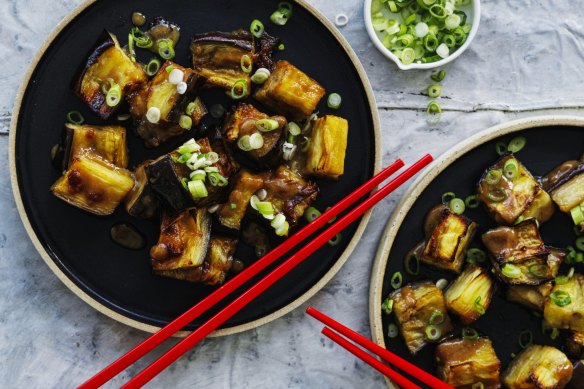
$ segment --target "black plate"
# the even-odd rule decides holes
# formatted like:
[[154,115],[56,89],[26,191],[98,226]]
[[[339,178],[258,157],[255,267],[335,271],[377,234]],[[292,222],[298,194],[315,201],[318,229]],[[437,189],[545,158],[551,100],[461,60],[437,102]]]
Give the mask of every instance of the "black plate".
[[[97,217],[70,206],[50,194],[48,189],[61,173],[50,165],[50,147],[59,142],[66,114],[69,110],[80,110],[90,124],[104,123],[88,110],[69,88],[73,75],[105,27],[117,35],[123,45],[131,27],[130,14],[138,8],[149,18],[162,16],[181,25],[181,38],[176,49],[178,63],[189,66],[188,44],[192,34],[215,30],[229,31],[239,28],[247,29],[254,18],[262,19],[268,32],[281,38],[285,45],[285,50],[276,54],[276,59],[286,59],[320,82],[329,92],[337,92],[345,98],[344,104],[335,114],[348,119],[350,128],[345,173],[338,182],[318,182],[323,195],[315,204],[320,209],[332,205],[373,175],[376,152],[374,122],[365,88],[351,59],[330,31],[310,12],[298,4],[294,5],[294,15],[285,27],[276,26],[269,21],[269,16],[277,7],[278,1],[246,1],[234,0],[192,1],[174,0],[162,2],[155,0],[137,2],[128,0],[112,0],[92,3],[70,22],[54,39],[38,63],[26,88],[20,109],[15,142],[15,167],[24,209],[36,236],[50,257],[63,273],[95,301],[130,319],[156,326],[164,325],[212,291],[212,288],[151,275],[148,250],[131,251],[114,244],[109,238],[109,229],[115,222],[128,221],[137,227],[147,238],[150,246],[157,241],[158,224],[130,218],[121,207],[111,217]],[[328,245],[227,322],[224,327],[230,327],[256,320],[274,312],[300,297],[328,272],[342,254],[358,227],[355,222],[345,233],[341,244],[334,247]],[[169,142],[157,150],[146,150],[139,139],[129,132],[128,141],[131,154],[130,166],[169,151],[196,134],[190,133]],[[237,255],[248,264],[255,258],[249,249],[241,248]],[[222,93],[211,93],[210,102],[228,100]],[[327,106],[325,97],[318,108],[321,113],[333,113]],[[153,55],[142,53],[146,60]]]
[[[395,271],[404,273],[404,284],[429,279],[435,282],[443,277],[450,281],[455,278],[454,274],[433,269],[422,264],[420,274],[416,276],[409,276],[404,272],[403,259],[414,245],[424,239],[422,224],[426,214],[432,207],[440,203],[442,193],[453,192],[463,198],[474,193],[475,186],[485,169],[496,161],[495,143],[502,141],[506,143],[515,136],[524,136],[527,140],[526,147],[517,154],[517,158],[536,176],[543,175],[559,164],[570,159],[579,159],[584,151],[584,129],[580,127],[541,127],[518,132],[489,141],[469,151],[442,171],[423,191],[408,212],[399,228],[390,251],[388,264],[384,275],[382,298],[386,297],[392,290],[390,280]],[[549,336],[542,333],[542,319],[529,310],[517,304],[506,301],[504,297],[504,286],[500,284],[487,313],[470,326],[481,333],[489,336],[502,363],[502,371],[510,361],[512,352],[517,354],[521,349],[518,343],[519,334],[526,329],[533,333],[533,343],[561,346],[561,340],[552,341]],[[382,319],[385,345],[390,350],[429,372],[435,372],[434,354],[435,345],[427,345],[414,357],[409,353],[401,336],[392,340],[386,336],[388,325],[394,321],[393,317],[383,314]],[[571,246],[576,238],[570,216],[557,210],[552,218],[541,226],[541,235],[546,244],[558,247]],[[474,209],[467,209],[464,214],[479,224],[479,228],[470,246],[484,248],[480,242],[480,234],[497,225],[482,207]],[[560,272],[565,273],[570,266],[563,265]],[[580,266],[575,269],[580,272],[584,271],[584,266]],[[462,327],[458,325],[455,334],[459,334]]]

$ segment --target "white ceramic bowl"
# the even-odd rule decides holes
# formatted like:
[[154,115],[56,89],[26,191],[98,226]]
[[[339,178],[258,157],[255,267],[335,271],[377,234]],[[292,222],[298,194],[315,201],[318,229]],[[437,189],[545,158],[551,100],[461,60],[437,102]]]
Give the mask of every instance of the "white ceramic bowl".
[[430,69],[442,66],[452,61],[465,51],[472,41],[477,33],[480,21],[480,0],[472,0],[470,5],[460,8],[466,12],[469,20],[472,20],[472,24],[471,29],[464,44],[449,56],[436,62],[426,63],[421,63],[403,64],[398,57],[385,47],[373,27],[372,23],[371,8],[372,0],[364,0],[364,17],[366,29],[371,40],[380,52],[397,64],[398,67],[403,70],[416,69]]

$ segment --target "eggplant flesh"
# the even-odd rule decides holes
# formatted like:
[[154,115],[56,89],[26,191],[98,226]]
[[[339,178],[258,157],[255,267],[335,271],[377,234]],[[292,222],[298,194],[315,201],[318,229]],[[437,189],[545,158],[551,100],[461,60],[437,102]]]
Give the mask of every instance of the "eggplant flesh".
[[146,166],[153,162],[150,159],[142,163],[134,170],[135,184],[133,189],[127,196],[125,200],[125,207],[127,212],[132,216],[147,219],[153,218],[158,212],[158,200],[150,185],[146,171]]
[[254,96],[258,101],[273,110],[281,113],[293,120],[299,120],[310,116],[315,110],[319,102],[326,93],[324,88],[316,81],[288,62],[282,60],[277,62],[275,67],[268,79],[256,92]]
[[413,354],[415,354],[426,345],[439,340],[429,340],[425,334],[425,330],[433,313],[439,311],[444,316],[444,321],[437,325],[441,331],[441,338],[447,336],[453,329],[451,321],[446,309],[445,299],[441,290],[435,286],[433,282],[422,282],[415,284],[407,285],[391,293],[390,297],[393,301],[393,312],[395,316],[397,324],[409,350]]
[[245,216],[248,208],[251,197],[253,195],[264,186],[266,175],[259,175],[253,174],[246,170],[242,170],[233,178],[232,187],[226,203],[222,204],[217,211],[218,221],[225,226],[234,229],[240,229],[241,223]]
[[116,166],[89,152],[86,152],[76,157],[71,163],[68,170],[51,186],[51,192],[59,198],[72,205],[97,215],[108,215],[113,213],[116,208],[134,186],[134,179],[130,171]]
[[348,133],[348,120],[332,115],[327,115],[316,120],[311,131],[309,147],[306,162],[306,170],[314,175],[335,180],[344,173],[344,164]]
[[552,291],[553,285],[551,281],[536,286],[530,285],[509,285],[506,292],[506,296],[507,300],[521,304],[534,311],[543,312],[544,307],[544,303],[546,299]]
[[154,271],[163,271],[194,268],[202,265],[206,257],[211,235],[211,217],[205,208],[191,209],[176,213],[164,212],[162,218],[159,238],[157,244],[151,248],[150,252],[152,267]]
[[500,387],[500,383],[499,379],[501,364],[498,358],[490,340],[485,337],[480,337],[476,340],[464,339],[448,339],[440,343],[436,348],[436,355],[437,375],[441,380],[454,387],[459,388],[470,389],[482,382],[482,388],[487,389],[496,389]]
[[73,160],[81,154],[88,152],[88,151],[121,168],[127,168],[129,156],[126,141],[126,131],[124,127],[120,126],[108,126],[78,125],[66,122],[65,127],[66,134],[65,147],[64,169],[70,166]]
[[562,212],[569,213],[571,209],[583,203],[584,203],[584,164],[580,164],[579,166],[571,171],[563,177],[551,191],[552,200],[556,203]]
[[562,389],[571,380],[573,371],[573,366],[564,353],[555,348],[550,346],[530,345],[514,358],[502,376],[502,382],[505,387],[511,389]]
[[103,119],[107,119],[119,106],[122,100],[117,106],[111,107],[106,104],[106,96],[102,90],[102,84],[110,80],[119,85],[122,91],[122,98],[138,86],[146,82],[148,78],[143,68],[129,57],[120,46],[116,37],[105,30],[98,42],[79,71],[79,75],[74,82],[73,88],[75,92],[88,106],[91,110]]
[[[493,216],[497,222],[501,224],[512,225],[519,220],[534,216],[541,224],[553,216],[554,206],[550,198],[526,167],[517,160],[513,154],[507,154],[502,157],[492,166],[485,171],[478,184],[477,193],[479,199]],[[514,159],[518,167],[516,177],[512,179],[507,178],[503,172],[505,164]],[[495,183],[489,183],[487,177],[490,171],[498,171],[502,177]]]
[[489,307],[495,287],[494,281],[487,270],[478,266],[473,265],[469,265],[452,283],[444,293],[445,300],[449,311],[457,315],[465,326],[479,319]]
[[[584,275],[576,273],[564,284],[560,285],[556,284],[544,304],[544,321],[553,328],[564,329],[568,329],[573,331],[584,332]],[[561,293],[568,293],[571,302],[565,306],[561,306],[554,302],[552,297],[554,293]]]
[[463,264],[466,250],[476,231],[478,225],[474,222],[462,215],[453,214],[448,208],[443,208],[440,212],[431,234],[428,238],[421,257],[421,261],[431,266],[459,273]]

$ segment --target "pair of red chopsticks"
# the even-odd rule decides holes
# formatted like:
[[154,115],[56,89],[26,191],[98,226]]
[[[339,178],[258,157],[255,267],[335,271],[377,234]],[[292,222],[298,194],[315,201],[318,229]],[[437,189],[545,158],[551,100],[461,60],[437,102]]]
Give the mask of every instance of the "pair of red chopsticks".
[[[404,166],[404,162],[398,159],[375,176],[274,249],[174,320],[85,382],[78,388],[96,388],[101,386],[208,310],[307,238],[372,190]],[[139,388],[148,382],[187,351],[200,342],[204,338],[300,263],[389,194],[409,179],[432,161],[431,155],[426,155],[330,226],[313,240],[306,244],[270,273],[240,295],[224,308],[161,356],[124,385],[123,388]]]
[[435,389],[454,389],[454,388],[423,370],[416,366],[408,362],[395,354],[385,349],[312,307],[308,307],[306,312],[324,324],[322,333],[333,341],[365,362],[392,380],[401,387],[405,389],[421,389],[421,387],[372,356],[358,347],[353,343],[349,342],[345,337],[349,339],[373,353],[396,367]]

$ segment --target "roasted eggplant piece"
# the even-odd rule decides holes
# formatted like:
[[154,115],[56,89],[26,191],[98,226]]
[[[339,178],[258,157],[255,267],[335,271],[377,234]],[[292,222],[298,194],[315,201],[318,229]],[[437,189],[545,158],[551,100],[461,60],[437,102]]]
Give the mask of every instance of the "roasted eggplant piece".
[[185,112],[187,115],[191,109],[190,116],[192,120],[192,125],[195,126],[199,125],[202,119],[208,112],[206,105],[204,103],[200,97],[196,97],[191,103],[187,104],[187,108]]
[[529,171],[511,153],[502,157],[484,173],[478,184],[478,197],[499,224],[512,225],[518,221],[533,217],[542,223],[548,220],[553,215],[554,206],[549,195],[542,188]]
[[573,370],[573,366],[566,356],[562,352],[551,346],[531,345],[514,358],[502,376],[502,382],[505,387],[511,389],[562,389],[571,379]]
[[553,285],[551,281],[549,281],[537,286],[527,285],[509,285],[506,292],[506,296],[507,300],[521,304],[534,311],[543,312],[544,307],[544,303],[546,299],[552,291]]
[[73,159],[67,171],[51,186],[51,192],[56,196],[72,205],[97,215],[111,215],[119,204],[132,189],[134,185],[134,179],[130,171],[116,166],[89,152],[84,152]]
[[152,41],[152,45],[147,49],[156,54],[160,54],[160,51],[165,49],[167,47],[175,48],[180,38],[180,27],[176,24],[167,20],[162,17],[156,17],[148,24],[148,29],[144,34]]
[[465,269],[452,283],[444,293],[446,304],[449,311],[457,315],[465,326],[481,317],[489,307],[495,287],[494,281],[487,270],[478,266],[472,265],[468,265]]
[[580,274],[575,274],[563,285],[556,284],[544,304],[544,319],[546,323],[553,328],[564,329],[568,329],[573,331],[584,332],[584,275]]
[[254,39],[248,31],[242,30],[237,30],[232,32],[208,32],[193,36],[190,47],[192,56],[193,68],[198,75],[206,79],[206,85],[218,87],[231,91],[239,80],[243,80],[245,85],[240,98],[248,96],[251,89],[250,72],[245,72],[242,68],[242,57],[248,56],[251,66],[263,67],[269,69],[273,68],[271,56],[274,49],[280,41],[264,32],[259,39]]
[[249,206],[251,196],[255,194],[258,190],[262,189],[266,178],[265,174],[259,175],[253,174],[246,170],[241,170],[233,179],[232,188],[226,203],[221,205],[216,212],[220,223],[230,228],[236,229],[240,229],[241,223]]
[[489,252],[495,273],[503,282],[510,284],[538,285],[555,278],[566,253],[562,250],[545,246],[539,233],[537,220],[531,218],[511,227],[499,227],[485,232],[482,236],[483,243]]
[[315,111],[317,105],[325,93],[325,89],[317,82],[288,62],[282,60],[277,62],[275,67],[268,79],[256,92],[254,96],[260,102],[275,111],[280,112],[294,120],[298,120],[308,117],[311,113]]
[[348,133],[348,123],[345,119],[332,115],[327,115],[316,120],[312,128],[306,164],[306,170],[312,174],[321,177],[336,179],[344,173],[344,164]]
[[464,339],[448,339],[437,345],[435,355],[436,355],[437,375],[441,380],[454,387],[469,389],[480,387],[486,389],[496,389],[500,387],[499,377],[501,364],[489,339],[485,337],[480,337],[476,340]]
[[573,371],[572,378],[565,388],[566,389],[580,389],[584,387],[584,360],[575,361],[573,365]]
[[[87,104],[89,108],[103,119],[107,119],[119,106],[127,94],[141,84],[146,82],[148,78],[143,68],[129,57],[120,46],[116,37],[105,30],[79,72],[79,76],[74,83],[73,88],[76,94]],[[121,95],[118,103],[114,105],[106,102],[106,95],[105,90],[112,85],[119,86]]]
[[570,212],[571,209],[584,203],[584,163],[582,163],[563,176],[555,185],[550,188],[550,192],[552,199],[558,206],[562,212]]
[[568,355],[572,357],[577,359],[584,358],[584,332],[571,331],[566,338],[566,351]]
[[[235,146],[242,137],[246,136],[250,136],[255,133],[259,133],[263,139],[263,146],[258,149],[254,149],[243,152],[249,157],[265,165],[270,165],[276,163],[280,160],[284,133],[283,129],[287,122],[283,116],[276,116],[270,117],[266,114],[261,112],[251,105],[246,103],[242,103],[234,107],[222,128],[222,134],[228,142]],[[275,129],[270,131],[259,131],[256,127],[256,122],[263,119],[271,119],[279,126]]]
[[464,216],[455,214],[447,208],[442,208],[439,214],[431,234],[428,238],[420,260],[429,265],[459,273],[463,264],[466,250],[475,233],[478,226],[477,224]]
[[66,134],[65,145],[65,156],[68,156],[64,162],[64,169],[70,166],[73,160],[82,154],[88,151],[117,166],[123,168],[127,168],[128,162],[128,151],[126,143],[126,131],[124,127],[118,126],[107,126],[79,125],[66,122],[65,127]]
[[[403,337],[410,352],[414,354],[429,343],[438,341],[450,333],[453,328],[446,309],[445,300],[442,291],[431,282],[423,282],[415,284],[407,285],[391,293],[390,297],[393,301],[393,310],[400,332]],[[432,317],[437,317],[439,316],[443,318],[435,324],[440,335],[432,339],[427,338],[426,330]]]
[[127,212],[132,216],[147,219],[153,218],[157,213],[159,204],[156,196],[150,185],[146,170],[146,166],[153,162],[150,159],[140,164],[134,171],[135,183],[134,187],[125,200],[125,207]]
[[[196,100],[195,96],[202,82],[192,69],[186,68],[167,60],[150,82],[144,84],[129,95],[128,99],[130,107],[130,112],[136,124],[136,133],[144,142],[147,147],[156,147],[171,138],[179,135],[190,129],[194,122],[192,118],[193,112],[187,112],[192,108],[198,108],[194,105]],[[170,79],[173,74],[182,75],[182,80],[177,83]],[[185,88],[181,91],[180,82]],[[188,119],[192,121],[189,126]],[[190,102],[194,104],[189,107]],[[183,122],[181,127],[181,117]],[[172,69],[169,73],[168,69]]]
[[151,248],[150,252],[152,267],[155,272],[182,269],[187,269],[201,266],[206,258],[211,236],[211,218],[207,210],[203,208],[186,210],[178,213],[171,213],[167,212],[163,213],[162,217],[159,240],[157,244]]
[[225,280],[227,274],[231,268],[233,257],[237,244],[237,240],[224,237],[211,237],[209,244],[208,251],[204,262],[201,266],[184,268],[170,270],[156,271],[156,274],[163,276],[196,283],[202,283],[213,286],[222,284]]

